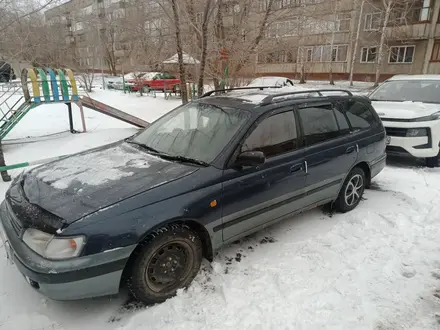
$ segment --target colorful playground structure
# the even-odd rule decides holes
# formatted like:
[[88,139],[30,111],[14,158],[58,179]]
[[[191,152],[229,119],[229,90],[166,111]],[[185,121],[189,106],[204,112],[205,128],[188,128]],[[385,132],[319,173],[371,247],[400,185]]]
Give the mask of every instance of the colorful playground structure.
[[[5,90],[0,91],[0,140],[3,140],[5,137],[29,111],[43,104],[65,103],[68,109],[68,115],[71,133],[75,133],[73,119],[72,108],[72,104],[78,105],[81,115],[82,131],[86,133],[86,125],[83,108],[84,106],[88,108],[141,128],[148,126],[148,122],[93,99],[89,97],[79,95],[75,78],[72,69],[34,68],[31,68],[22,70],[21,77],[21,85],[13,84]],[[14,95],[18,95],[23,94],[10,106],[8,103]]]

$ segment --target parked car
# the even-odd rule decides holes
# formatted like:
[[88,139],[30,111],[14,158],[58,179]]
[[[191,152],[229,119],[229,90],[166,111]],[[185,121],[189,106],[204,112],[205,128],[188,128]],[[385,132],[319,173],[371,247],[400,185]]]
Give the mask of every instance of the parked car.
[[131,84],[131,89],[134,91],[138,91],[142,88],[165,91],[166,90],[174,90],[175,86],[180,84],[180,80],[175,77],[169,73],[154,73],[154,75],[148,74],[138,78],[134,79],[129,79],[127,83]]
[[270,87],[279,87],[294,86],[294,85],[293,81],[289,79],[284,77],[270,76],[263,76],[265,77],[260,77],[253,80],[246,86],[250,87],[254,86],[257,87],[265,86]]
[[386,81],[373,91],[369,96],[385,127],[388,138],[387,153],[391,155],[408,156],[424,159],[428,167],[439,167],[440,161],[440,75],[396,75]]
[[7,254],[33,288],[53,299],[66,300],[115,294],[125,282],[134,297],[146,303],[160,302],[174,295],[179,288],[187,287],[198,272],[203,257],[210,260],[222,246],[303,211],[331,202],[341,212],[351,211],[360,203],[365,189],[385,165],[385,129],[367,97],[352,96],[348,90],[328,97],[324,90],[273,94],[265,90],[236,96],[217,96],[211,91],[203,97],[172,110],[135,135],[122,141],[90,150],[34,168],[15,179],[0,207],[0,222]]

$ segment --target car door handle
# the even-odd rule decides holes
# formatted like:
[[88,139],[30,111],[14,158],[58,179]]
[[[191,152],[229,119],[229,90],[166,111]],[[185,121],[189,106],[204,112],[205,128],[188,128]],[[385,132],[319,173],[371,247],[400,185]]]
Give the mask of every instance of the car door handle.
[[300,171],[303,169],[303,163],[299,163],[301,164],[296,164],[290,167],[290,172],[292,173]]
[[356,149],[356,147],[354,146],[350,146],[352,147],[348,147],[346,150],[346,154],[349,154],[355,151]]

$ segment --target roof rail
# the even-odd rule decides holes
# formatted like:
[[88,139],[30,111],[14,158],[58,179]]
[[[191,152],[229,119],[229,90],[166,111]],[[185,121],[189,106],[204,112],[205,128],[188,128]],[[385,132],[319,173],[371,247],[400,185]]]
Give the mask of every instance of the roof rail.
[[258,89],[260,90],[272,88],[281,88],[282,86],[249,86],[245,87],[240,87],[225,89],[214,90],[207,92],[200,97],[202,98],[210,96],[215,93],[220,92],[232,91],[239,90],[245,90]]
[[321,97],[325,95],[322,95],[322,92],[342,92],[346,93],[350,96],[353,96],[352,92],[348,90],[340,89],[317,89],[315,90],[311,90],[297,91],[281,93],[279,94],[269,95],[263,99],[260,103],[262,105],[266,105],[272,102],[274,98],[293,95],[308,94],[316,93]]

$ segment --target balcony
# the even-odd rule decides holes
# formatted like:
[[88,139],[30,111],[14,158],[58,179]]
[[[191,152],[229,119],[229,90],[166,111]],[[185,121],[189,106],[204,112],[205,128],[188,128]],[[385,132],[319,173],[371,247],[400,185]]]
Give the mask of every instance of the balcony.
[[386,27],[385,33],[388,40],[419,40],[428,39],[430,34],[431,24],[428,22],[424,22],[422,23],[405,25],[395,26],[390,26]]

